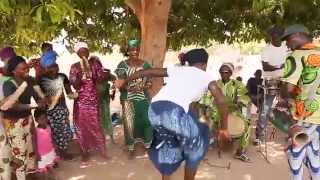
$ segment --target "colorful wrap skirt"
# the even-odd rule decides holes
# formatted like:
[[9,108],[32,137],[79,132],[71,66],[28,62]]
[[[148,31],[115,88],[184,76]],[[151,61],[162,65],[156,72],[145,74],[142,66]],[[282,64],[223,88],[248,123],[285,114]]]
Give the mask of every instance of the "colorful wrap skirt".
[[27,173],[31,173],[35,171],[35,155],[32,142],[32,132],[31,132],[34,127],[32,116],[28,116],[28,117],[16,119],[9,119],[3,118],[4,125],[11,150],[11,162],[17,164],[17,169],[14,169],[18,180],[24,180]]
[[9,143],[3,126],[1,121],[3,120],[1,118],[0,121],[0,179],[3,180],[10,180],[11,178],[11,172],[10,161],[11,153]]
[[68,119],[69,117],[69,112],[66,106],[60,106],[62,105],[58,106],[57,106],[52,109],[47,111],[47,115],[50,127],[51,127],[52,131],[52,136],[53,142],[58,151],[63,150],[63,151],[67,150],[69,146],[69,142],[70,142],[73,136]]
[[153,141],[149,153],[149,157],[157,169],[164,175],[170,175],[177,170],[183,161],[186,161],[186,166],[190,169],[196,169],[207,152],[209,143],[209,130],[208,126],[200,122],[190,113],[186,113],[182,107],[174,103],[167,101],[158,101],[152,103],[149,108],[149,117],[153,130]]

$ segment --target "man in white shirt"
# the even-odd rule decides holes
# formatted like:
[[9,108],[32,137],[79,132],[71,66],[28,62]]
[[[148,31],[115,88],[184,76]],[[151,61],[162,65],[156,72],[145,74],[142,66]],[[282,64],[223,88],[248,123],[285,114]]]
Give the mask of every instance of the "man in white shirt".
[[[267,30],[268,39],[269,43],[263,48],[261,55],[261,59],[263,68],[264,84],[267,88],[269,88],[264,96],[263,102],[257,123],[256,130],[256,138],[253,144],[258,145],[264,138],[264,131],[266,127],[268,119],[267,118],[269,113],[271,109],[271,106],[276,95],[276,91],[278,79],[282,76],[283,72],[283,68],[286,56],[288,53],[288,49],[285,44],[286,43],[281,43],[281,37],[283,33],[283,29],[276,26],[273,26]],[[275,82],[275,85],[269,85],[268,82]],[[275,91],[270,89],[275,88]]]

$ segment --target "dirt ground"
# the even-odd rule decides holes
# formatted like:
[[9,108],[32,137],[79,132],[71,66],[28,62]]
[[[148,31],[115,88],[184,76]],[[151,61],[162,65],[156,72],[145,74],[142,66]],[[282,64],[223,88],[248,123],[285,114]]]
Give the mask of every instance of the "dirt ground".
[[[197,180],[268,180],[272,179],[277,180],[282,180],[289,179],[288,167],[286,157],[283,150],[284,136],[281,132],[277,132],[275,139],[269,139],[267,146],[269,163],[264,159],[262,153],[259,152],[260,147],[250,146],[248,153],[253,163],[246,163],[233,159],[233,152],[223,152],[221,158],[219,158],[216,148],[210,148],[210,149],[205,159],[201,164],[196,177]],[[80,159],[79,155],[75,160],[67,162],[60,163],[57,172],[58,179],[65,180],[148,180],[154,180],[161,179],[160,175],[149,160],[146,154],[140,149],[135,159],[129,161],[123,142],[122,125],[115,128],[115,134],[116,144],[111,144],[109,140],[107,145],[109,156],[113,159],[106,161],[102,160],[98,155],[94,155],[88,167],[80,167]],[[183,168],[180,168],[179,171],[174,174],[174,180],[183,179]],[[218,167],[215,166],[226,166],[230,163],[230,169]],[[78,153],[78,149],[75,145],[73,148],[74,153]]]

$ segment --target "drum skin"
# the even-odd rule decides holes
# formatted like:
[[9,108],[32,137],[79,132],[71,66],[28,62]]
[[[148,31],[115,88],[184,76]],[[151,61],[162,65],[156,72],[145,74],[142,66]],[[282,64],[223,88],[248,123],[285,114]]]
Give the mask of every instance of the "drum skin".
[[231,138],[237,138],[244,134],[245,128],[245,121],[240,118],[236,113],[232,113],[228,115],[228,131]]

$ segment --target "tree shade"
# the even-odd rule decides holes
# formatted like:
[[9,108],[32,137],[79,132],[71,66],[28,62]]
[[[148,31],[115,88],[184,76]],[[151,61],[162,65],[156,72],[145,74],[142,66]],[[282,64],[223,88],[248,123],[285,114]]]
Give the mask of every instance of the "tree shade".
[[[163,55],[167,48],[178,49],[182,46],[193,44],[207,46],[213,41],[222,42],[246,42],[260,40],[265,37],[264,30],[273,24],[285,25],[295,23],[303,23],[312,31],[313,35],[320,35],[320,0],[171,0],[74,0],[0,0],[0,46],[14,45],[19,53],[28,56],[39,52],[39,46],[44,41],[48,41],[61,36],[61,32],[66,32],[66,37],[60,37],[70,44],[79,39],[85,39],[89,44],[91,49],[103,52],[109,52],[114,44],[124,46],[129,38],[140,37],[143,41],[142,50],[142,57],[148,59],[158,66],[162,65]],[[160,51],[155,53],[150,51]]]

